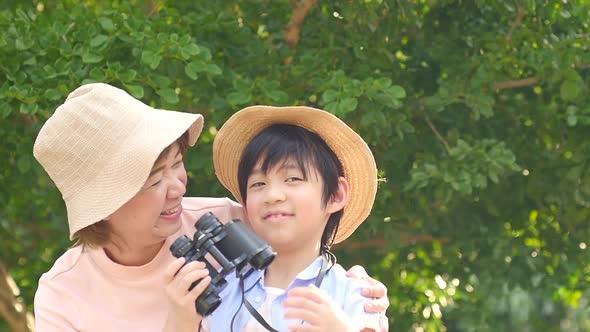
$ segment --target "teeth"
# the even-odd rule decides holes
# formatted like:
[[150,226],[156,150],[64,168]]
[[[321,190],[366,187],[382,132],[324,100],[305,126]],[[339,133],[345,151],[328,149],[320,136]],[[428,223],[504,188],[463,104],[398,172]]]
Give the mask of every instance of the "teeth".
[[175,208],[167,211],[165,211],[160,214],[165,215],[170,215],[176,213],[178,211],[178,207]]
[[280,217],[282,217],[287,216],[285,214],[281,213],[277,214],[272,214],[267,216],[267,218]]

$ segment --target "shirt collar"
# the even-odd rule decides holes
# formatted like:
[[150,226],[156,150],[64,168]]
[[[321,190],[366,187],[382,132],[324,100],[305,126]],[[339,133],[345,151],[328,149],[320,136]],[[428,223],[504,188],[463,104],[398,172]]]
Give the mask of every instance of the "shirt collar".
[[[322,265],[322,256],[318,256],[313,262],[296,276],[295,281],[299,280],[302,281],[309,281],[314,279],[317,277]],[[244,282],[244,289],[247,291],[256,284],[259,283],[263,286],[264,276],[264,270],[256,270],[251,273],[247,277]]]

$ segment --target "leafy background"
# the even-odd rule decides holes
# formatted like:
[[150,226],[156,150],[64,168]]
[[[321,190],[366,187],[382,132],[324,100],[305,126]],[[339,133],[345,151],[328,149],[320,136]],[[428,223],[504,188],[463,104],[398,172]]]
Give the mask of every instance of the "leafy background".
[[203,113],[207,124],[199,144],[188,157],[189,195],[229,196],[215,180],[211,159],[211,144],[217,129],[235,111],[252,104],[309,105],[327,109],[349,123],[367,140],[376,157],[382,181],[372,215],[354,236],[336,249],[341,263],[347,266],[358,263],[388,286],[391,305],[388,311],[392,331],[590,331],[590,259],[589,255],[590,159],[590,51],[590,4],[583,0],[484,0],[214,1],[1,1],[0,5],[0,275],[0,330],[31,331],[32,302],[38,278],[68,246],[64,206],[57,190],[32,155],[32,144],[40,127],[72,89],[86,82],[103,81],[124,88],[143,101],[157,107]]

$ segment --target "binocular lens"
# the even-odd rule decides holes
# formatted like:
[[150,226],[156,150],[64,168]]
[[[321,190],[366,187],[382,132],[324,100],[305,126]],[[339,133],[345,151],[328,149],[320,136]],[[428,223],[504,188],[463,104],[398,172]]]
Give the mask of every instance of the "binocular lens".
[[187,236],[183,235],[174,241],[175,242],[171,245],[170,250],[174,257],[178,257],[177,258],[185,256],[191,249],[192,247],[192,242]]
[[208,286],[205,291],[199,297],[196,302],[196,311],[204,317],[210,315],[221,303],[221,298]]
[[275,257],[275,253],[270,249],[267,247],[262,251],[258,253],[251,258],[250,264],[257,269],[261,270],[266,268],[273,261]]
[[210,232],[214,229],[223,225],[222,224],[210,211],[199,218],[195,225],[195,227],[203,232],[209,233]]

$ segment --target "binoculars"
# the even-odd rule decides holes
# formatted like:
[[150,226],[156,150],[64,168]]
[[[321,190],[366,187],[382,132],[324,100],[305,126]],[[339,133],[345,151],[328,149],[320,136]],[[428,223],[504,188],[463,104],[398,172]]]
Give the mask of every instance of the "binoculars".
[[[195,225],[196,231],[192,240],[184,235],[180,237],[170,246],[170,250],[174,257],[185,257],[185,265],[193,261],[200,261],[205,263],[212,281],[196,300],[196,311],[204,317],[212,313],[221,303],[219,292],[228,284],[224,277],[235,270],[237,274],[243,273],[248,266],[260,270],[266,268],[273,260],[276,254],[271,247],[238,219],[222,224],[214,214],[208,212],[198,219]],[[205,258],[205,254],[210,254],[220,266],[219,270]],[[189,290],[193,289],[198,281],[190,286]]]

